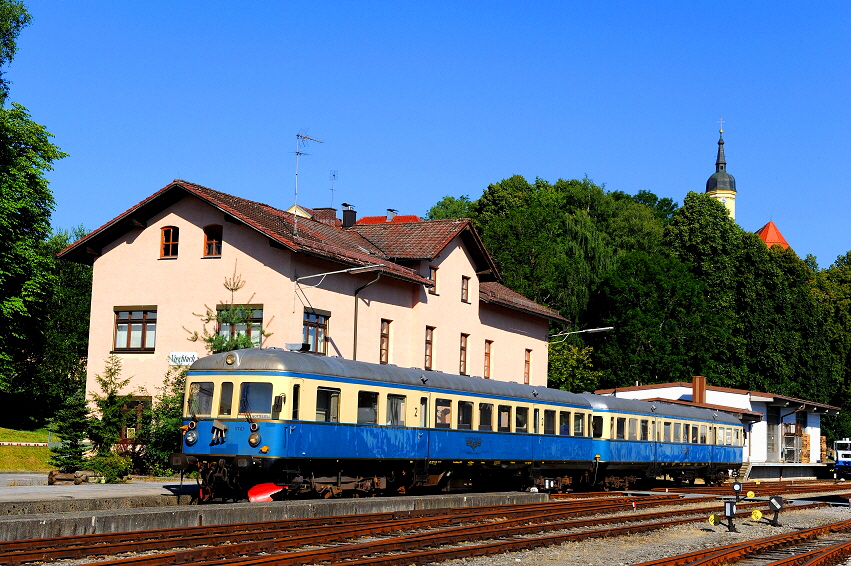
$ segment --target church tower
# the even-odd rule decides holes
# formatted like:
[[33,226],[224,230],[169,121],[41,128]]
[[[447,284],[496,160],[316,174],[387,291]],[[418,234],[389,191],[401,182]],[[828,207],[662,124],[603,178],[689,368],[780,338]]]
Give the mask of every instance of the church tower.
[[706,193],[726,206],[731,218],[735,221],[735,209],[736,187],[735,180],[733,176],[727,173],[724,151],[723,128],[719,130],[718,152],[716,162],[716,172],[707,180],[706,187]]

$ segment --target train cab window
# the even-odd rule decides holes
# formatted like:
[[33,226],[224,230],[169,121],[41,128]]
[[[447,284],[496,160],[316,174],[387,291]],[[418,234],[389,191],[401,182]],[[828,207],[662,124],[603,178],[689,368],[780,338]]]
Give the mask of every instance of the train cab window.
[[300,384],[293,384],[292,407],[292,420],[299,420],[300,391]]
[[698,425],[692,425],[691,428],[691,443],[696,444],[699,442],[699,429]]
[[487,403],[479,403],[479,425],[478,430],[483,431],[493,431],[493,404]]
[[574,418],[573,435],[581,437],[586,436],[585,432],[584,421],[584,415],[578,412],[574,414]]
[[671,423],[669,422],[664,422],[663,425],[663,436],[662,441],[665,442],[671,442]]
[[457,429],[468,430],[472,429],[473,411],[473,403],[466,401],[458,401],[458,418]]
[[524,407],[517,407],[515,411],[515,432],[520,433],[526,433],[528,430],[528,408]]
[[239,405],[239,416],[249,416],[259,418],[271,418],[271,413],[273,392],[271,383],[257,382],[248,382],[241,385]]
[[734,444],[735,446],[739,446],[740,444],[739,435],[739,431],[738,429],[734,429]]
[[556,434],[555,425],[555,418],[556,412],[553,410],[544,410],[544,434],[552,435]]
[[435,417],[435,428],[451,428],[451,400],[443,399],[436,399],[435,408],[436,408]]
[[628,418],[628,439],[634,441],[638,439],[637,434],[638,433],[637,428],[637,420],[639,419],[633,418]]
[[707,444],[707,426],[705,425],[701,425],[700,428],[700,441],[699,439],[700,444]]
[[676,442],[680,442],[681,440],[681,423],[676,422],[678,423],[674,423],[673,428],[673,441]]
[[233,386],[233,382],[223,382],[221,386],[220,397],[220,402],[218,414],[221,415],[232,415]]
[[649,440],[649,424],[647,419],[641,419],[640,422],[640,428],[639,430],[640,434],[639,439],[643,441]]
[[625,439],[626,427],[626,418],[616,418],[616,439]]
[[387,399],[387,424],[393,426],[405,426],[406,400],[406,396],[388,394]]
[[378,392],[360,391],[358,393],[358,405],[357,422],[363,424],[377,424],[378,420],[377,410],[378,402]]
[[428,411],[428,397],[421,397],[420,400],[419,415],[420,421],[419,426],[425,429],[428,425],[427,419]]
[[339,418],[339,405],[340,389],[317,388],[316,415],[316,420],[320,422],[338,422]]
[[511,407],[504,405],[498,405],[498,432],[511,432],[511,427],[510,423],[511,421]]
[[560,411],[559,414],[559,434],[561,435],[570,436],[570,412]]
[[593,416],[592,421],[592,434],[594,438],[602,438],[603,434],[603,418],[600,416]]
[[212,407],[212,401],[214,386],[213,382],[192,382],[189,387],[188,408],[189,414],[197,416],[210,416]]

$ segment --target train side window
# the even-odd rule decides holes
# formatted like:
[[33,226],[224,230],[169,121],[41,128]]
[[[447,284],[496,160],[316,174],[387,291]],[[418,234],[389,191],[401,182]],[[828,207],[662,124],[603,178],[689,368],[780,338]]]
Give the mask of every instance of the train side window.
[[436,399],[435,408],[436,408],[435,417],[435,428],[451,428],[451,400],[443,399]]
[[732,445],[733,443],[732,432],[733,432],[731,428],[727,428],[726,431],[726,445]]
[[405,426],[406,402],[406,396],[388,394],[387,399],[387,424],[393,426]]
[[707,426],[705,425],[700,425],[700,444],[707,444]]
[[479,425],[478,430],[483,431],[493,431],[493,404],[487,403],[479,403]]
[[626,418],[616,418],[616,439],[625,439]]
[[233,382],[223,382],[221,385],[220,398],[220,402],[218,414],[221,415],[231,415],[233,395]]
[[716,444],[719,445],[723,445],[724,443],[724,428],[720,427],[715,427],[716,440]]
[[691,443],[696,444],[699,442],[699,429],[698,425],[692,425],[691,428]]
[[322,422],[338,422],[339,416],[339,403],[340,389],[317,388],[316,416],[316,420]]
[[690,430],[690,426],[687,422],[682,425],[683,426],[682,431],[682,441],[683,443],[687,443],[689,442]]
[[570,412],[560,411],[559,414],[559,434],[569,436],[570,434]]
[[292,403],[292,420],[299,420],[300,389],[300,384],[294,384],[293,388]]
[[574,413],[574,418],[573,435],[581,437],[586,436],[584,425],[585,423],[583,414],[579,412]]
[[458,420],[457,429],[468,430],[472,429],[473,411],[473,403],[468,401],[458,401]]
[[649,440],[649,431],[648,420],[642,419],[640,422],[640,440],[645,441]]
[[592,434],[594,438],[602,438],[603,434],[603,418],[600,416],[593,416],[592,421]]
[[428,397],[421,397],[420,400],[419,416],[420,418],[420,427],[424,428],[428,427],[427,417],[428,413]]
[[378,392],[362,391],[358,391],[358,403],[357,422],[363,424],[377,424],[378,420],[377,408],[378,406]]
[[637,418],[628,418],[628,439],[634,441],[638,439],[637,434]]
[[188,410],[190,415],[201,416],[210,416],[212,407],[212,399],[215,385],[211,382],[194,382],[189,385]]
[[555,428],[555,418],[556,412],[553,410],[544,410],[544,434],[554,435],[556,433]]
[[673,424],[673,441],[676,442],[680,442],[681,440],[681,423],[677,422]]
[[249,416],[260,418],[271,418],[271,410],[273,398],[273,388],[271,383],[265,382],[246,382],[241,384],[239,404],[239,412],[240,416]]
[[506,405],[498,405],[498,432],[511,432],[511,427],[510,423],[511,421],[511,407]]
[[517,407],[515,411],[515,432],[520,433],[526,433],[528,429],[528,408],[524,407]]
[[533,411],[533,433],[537,435],[540,431],[540,410],[536,408]]
[[669,422],[664,422],[663,425],[663,437],[662,441],[665,442],[671,442],[671,423]]
[[739,429],[735,429],[734,432],[734,444],[735,446],[739,446],[740,445],[739,434]]

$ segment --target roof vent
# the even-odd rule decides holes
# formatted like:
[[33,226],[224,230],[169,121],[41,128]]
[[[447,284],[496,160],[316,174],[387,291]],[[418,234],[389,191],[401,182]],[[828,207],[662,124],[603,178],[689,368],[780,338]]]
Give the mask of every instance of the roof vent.
[[394,209],[389,209],[388,207],[387,211],[387,215],[386,218],[387,222],[392,222],[398,213],[398,210]]
[[354,209],[353,205],[346,203],[342,203],[343,208],[342,223],[343,228],[349,228],[355,225],[357,218],[356,212]]

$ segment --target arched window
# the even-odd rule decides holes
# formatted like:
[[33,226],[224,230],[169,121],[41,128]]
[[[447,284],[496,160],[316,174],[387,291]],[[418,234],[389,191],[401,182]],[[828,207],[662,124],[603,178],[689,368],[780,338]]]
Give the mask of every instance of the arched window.
[[176,258],[178,255],[179,229],[173,226],[168,226],[161,229],[161,258]]
[[209,225],[204,228],[204,257],[217,257],[221,256],[222,250],[222,225]]

